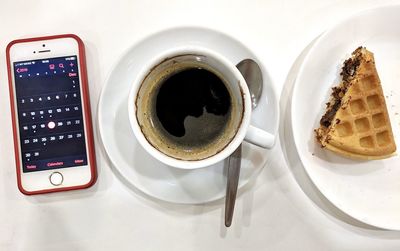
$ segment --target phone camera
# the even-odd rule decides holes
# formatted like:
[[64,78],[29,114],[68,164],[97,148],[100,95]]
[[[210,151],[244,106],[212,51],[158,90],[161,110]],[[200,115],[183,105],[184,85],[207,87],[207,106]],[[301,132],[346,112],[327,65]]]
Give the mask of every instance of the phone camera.
[[42,47],[45,47],[45,44],[42,44]]
[[36,53],[36,51],[33,51],[33,53]]

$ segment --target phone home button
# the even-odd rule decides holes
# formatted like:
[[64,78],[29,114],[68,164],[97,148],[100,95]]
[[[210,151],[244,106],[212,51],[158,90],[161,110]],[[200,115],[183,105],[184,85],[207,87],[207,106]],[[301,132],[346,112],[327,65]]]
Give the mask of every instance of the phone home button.
[[56,172],[52,173],[49,177],[50,183],[55,186],[58,186],[62,184],[63,182],[63,175],[59,172]]

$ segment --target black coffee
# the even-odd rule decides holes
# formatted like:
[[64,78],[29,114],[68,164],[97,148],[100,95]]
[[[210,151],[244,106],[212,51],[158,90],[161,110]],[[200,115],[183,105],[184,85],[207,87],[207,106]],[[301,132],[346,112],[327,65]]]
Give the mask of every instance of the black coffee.
[[229,119],[229,115],[231,108],[231,100],[230,95],[223,81],[214,73],[202,68],[189,68],[178,72],[168,77],[160,84],[160,88],[156,100],[156,114],[159,121],[166,132],[181,144],[188,145],[204,145],[212,141],[222,133]]

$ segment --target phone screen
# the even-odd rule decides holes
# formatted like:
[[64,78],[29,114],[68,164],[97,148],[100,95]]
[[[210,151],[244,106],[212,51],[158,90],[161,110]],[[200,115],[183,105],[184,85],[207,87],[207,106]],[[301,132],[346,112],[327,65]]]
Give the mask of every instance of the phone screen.
[[81,98],[78,64],[76,54],[66,57],[48,58],[37,60],[14,62],[14,73],[20,140],[23,172],[29,172],[87,165],[87,157]]

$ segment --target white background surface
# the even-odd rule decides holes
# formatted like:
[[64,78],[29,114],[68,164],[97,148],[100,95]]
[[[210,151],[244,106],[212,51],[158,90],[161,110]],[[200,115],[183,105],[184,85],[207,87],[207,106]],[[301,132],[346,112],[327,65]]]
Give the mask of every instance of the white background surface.
[[[361,10],[395,1],[249,1],[108,1],[0,1],[0,215],[0,250],[288,250],[292,249],[313,250],[398,250],[400,246],[400,232],[380,230],[355,221],[330,205],[310,183],[293,149],[286,116],[288,97],[299,66],[310,43],[325,29],[345,17]],[[226,230],[223,224],[224,200],[209,204],[192,206],[169,204],[152,199],[124,185],[115,175],[107,161],[96,137],[99,178],[95,186],[87,190],[30,197],[24,196],[17,191],[14,163],[5,58],[5,47],[9,41],[18,38],[65,33],[77,33],[86,43],[88,71],[93,116],[95,121],[98,100],[101,88],[112,65],[126,48],[147,35],[163,29],[182,25],[195,25],[213,28],[224,32],[240,40],[257,53],[266,66],[281,95],[282,122],[279,142],[272,151],[269,161],[257,178],[240,191],[232,227]]]

